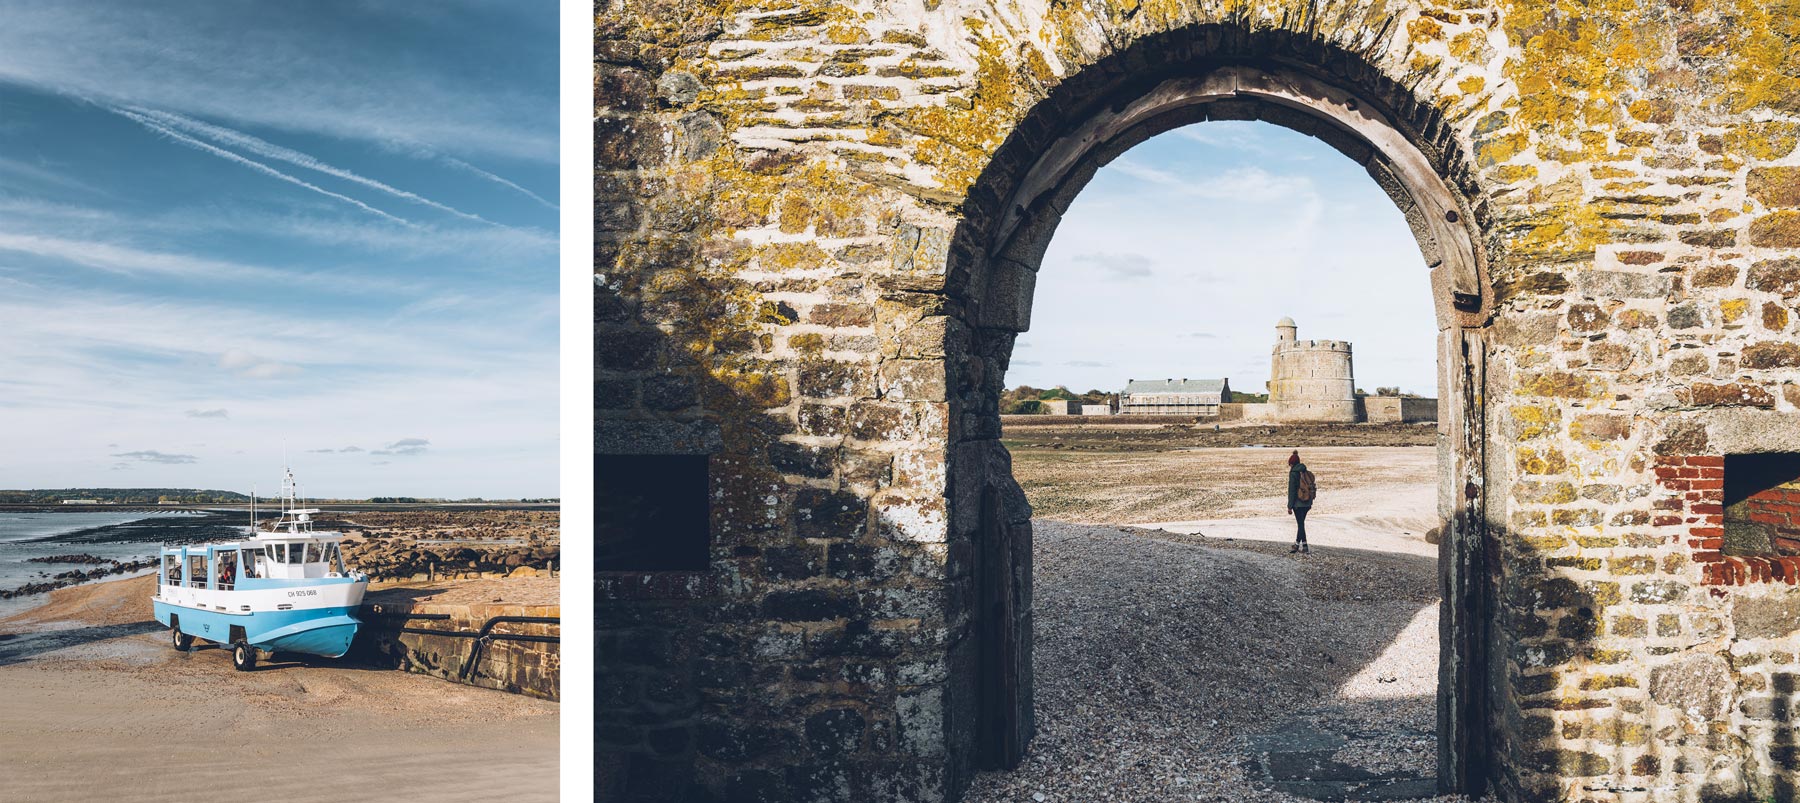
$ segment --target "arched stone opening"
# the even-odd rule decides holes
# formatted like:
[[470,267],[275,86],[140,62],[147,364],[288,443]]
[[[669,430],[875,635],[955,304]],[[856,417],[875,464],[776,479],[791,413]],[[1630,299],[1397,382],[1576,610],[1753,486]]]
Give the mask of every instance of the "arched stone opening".
[[1487,787],[1489,742],[1497,715],[1488,697],[1487,649],[1495,583],[1489,575],[1484,386],[1484,333],[1494,314],[1483,229],[1486,218],[1459,146],[1439,114],[1347,51],[1288,33],[1251,34],[1212,25],[1140,41],[1131,49],[1072,76],[1022,120],[975,187],[950,247],[949,284],[962,314],[952,320],[945,350],[953,442],[949,446],[950,598],[970,601],[951,612],[952,650],[945,722],[954,788],[976,769],[1014,766],[1022,756],[1034,729],[1031,690],[1031,511],[1001,441],[998,402],[1016,335],[1028,329],[1037,269],[1065,211],[1098,169],[1148,138],[1180,126],[1211,120],[1262,120],[1317,137],[1363,166],[1402,211],[1428,267],[1438,333],[1440,421],[1438,511],[1445,536],[1440,556],[1441,646],[1439,697],[1439,782],[1444,791],[1480,792]]

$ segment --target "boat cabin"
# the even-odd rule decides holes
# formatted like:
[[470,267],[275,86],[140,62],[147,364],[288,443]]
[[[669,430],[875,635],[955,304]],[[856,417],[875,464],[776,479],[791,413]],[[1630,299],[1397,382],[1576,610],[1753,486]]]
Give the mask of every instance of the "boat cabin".
[[167,547],[161,551],[161,585],[216,590],[234,590],[242,580],[284,580],[349,576],[336,535],[266,533],[245,542]]

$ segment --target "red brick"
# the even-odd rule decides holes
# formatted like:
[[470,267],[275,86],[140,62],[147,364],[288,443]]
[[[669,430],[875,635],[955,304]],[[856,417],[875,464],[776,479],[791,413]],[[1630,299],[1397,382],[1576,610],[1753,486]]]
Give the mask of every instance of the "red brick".
[[1702,490],[1723,489],[1725,482],[1721,479],[1698,479],[1690,482],[1690,487],[1695,490]]
[[1679,475],[1679,469],[1672,466],[1659,466],[1654,469],[1656,477],[1666,479],[1673,478]]
[[1670,490],[1685,491],[1689,489],[1690,482],[1688,480],[1674,479],[1669,479],[1662,482],[1662,486]]
[[1678,525],[1682,523],[1681,518],[1677,516],[1658,516],[1653,518],[1652,522],[1652,526],[1667,526]]
[[1706,467],[1701,469],[1701,478],[1723,479],[1725,475],[1724,468],[1719,468]]
[[1690,535],[1697,538],[1716,539],[1722,539],[1724,535],[1724,529],[1721,527],[1695,527],[1690,530]]
[[1712,503],[1700,503],[1690,506],[1690,510],[1694,513],[1701,514],[1723,514],[1723,505]]
[[1724,468],[1724,457],[1715,455],[1713,456],[1687,456],[1686,461],[1687,465],[1696,466],[1704,466]]

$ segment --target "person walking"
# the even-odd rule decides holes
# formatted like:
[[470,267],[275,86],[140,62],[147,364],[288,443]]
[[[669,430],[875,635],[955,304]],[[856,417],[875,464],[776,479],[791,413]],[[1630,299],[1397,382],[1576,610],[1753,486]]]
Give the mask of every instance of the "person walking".
[[1287,493],[1287,511],[1296,518],[1297,527],[1296,542],[1289,552],[1310,553],[1310,548],[1306,541],[1305,519],[1316,495],[1315,477],[1301,461],[1296,448],[1288,458],[1289,470]]

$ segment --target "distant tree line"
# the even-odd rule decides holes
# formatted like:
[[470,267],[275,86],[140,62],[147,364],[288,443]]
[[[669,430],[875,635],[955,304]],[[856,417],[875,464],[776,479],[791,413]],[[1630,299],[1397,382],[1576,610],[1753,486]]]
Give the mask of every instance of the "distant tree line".
[[1039,414],[1047,409],[1043,402],[1057,400],[1067,400],[1084,404],[1106,404],[1115,407],[1119,394],[1093,389],[1077,395],[1066,386],[1060,385],[1043,390],[1025,384],[1015,388],[1003,391],[1000,400],[1000,411],[1005,414]]
[[249,497],[241,493],[218,490],[155,488],[120,489],[116,488],[71,488],[62,489],[0,490],[0,504],[59,504],[65,500],[92,500],[108,504],[213,504],[247,502]]

